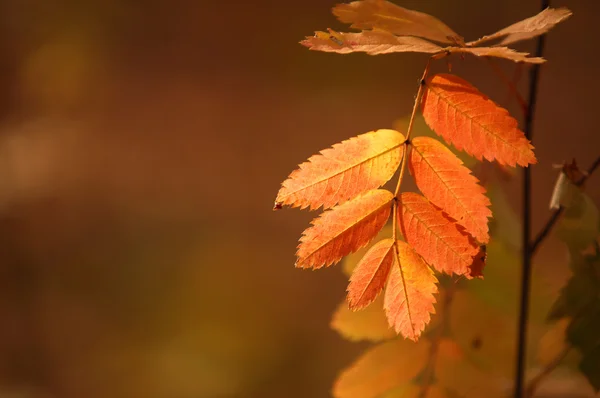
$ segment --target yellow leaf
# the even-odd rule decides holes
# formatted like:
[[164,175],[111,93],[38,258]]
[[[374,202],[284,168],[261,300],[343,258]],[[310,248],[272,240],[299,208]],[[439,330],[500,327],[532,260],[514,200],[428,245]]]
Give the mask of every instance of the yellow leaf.
[[371,305],[359,311],[354,311],[350,310],[346,301],[341,302],[334,314],[330,326],[345,338],[351,341],[357,341],[366,340],[374,342],[388,339],[396,336],[394,330],[389,327],[383,308],[383,296],[379,296]]
[[334,385],[333,394],[335,398],[378,398],[382,394],[401,386],[412,380],[423,368],[427,359],[429,344],[425,341],[418,344],[402,339],[396,339],[379,345],[368,350],[356,361],[342,372]]

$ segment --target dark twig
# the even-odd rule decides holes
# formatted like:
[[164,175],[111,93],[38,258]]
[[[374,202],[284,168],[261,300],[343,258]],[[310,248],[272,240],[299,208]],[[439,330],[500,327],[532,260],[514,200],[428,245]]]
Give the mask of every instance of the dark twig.
[[[544,226],[531,243],[530,248],[531,255],[534,255],[537,250],[539,246],[547,236],[564,211],[564,207],[560,206],[557,210],[554,211]],[[591,175],[600,165],[600,155],[592,164],[588,169],[586,173],[580,180],[575,182],[576,186],[581,186]]]
[[[518,332],[518,341],[516,362],[515,393],[515,398],[523,398],[526,360],[528,315],[529,311],[531,270],[532,255],[530,243],[531,217],[531,171],[529,167],[524,168],[523,189],[523,217],[521,293],[519,309]],[[529,96],[528,107],[525,117],[525,125],[524,132],[528,140],[532,140],[532,130],[536,104],[537,100],[537,89],[540,69],[538,64],[531,67],[529,83]],[[545,43],[545,36],[541,35],[537,41],[535,56],[542,57]],[[550,0],[542,0],[541,9],[544,10],[550,6]]]

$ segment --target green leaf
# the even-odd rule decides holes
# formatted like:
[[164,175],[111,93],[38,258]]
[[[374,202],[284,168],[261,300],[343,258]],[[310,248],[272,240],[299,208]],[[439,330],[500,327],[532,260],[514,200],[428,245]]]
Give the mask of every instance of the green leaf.
[[576,347],[585,355],[590,351],[596,348],[600,343],[600,299],[594,303],[590,305],[589,310],[575,318],[567,329],[567,337],[569,342]]
[[588,380],[593,387],[597,394],[600,390],[600,346],[596,346],[595,348],[585,354],[582,359],[580,363],[579,368]]
[[567,316],[574,317],[597,299],[599,285],[593,279],[582,273],[579,273],[572,276],[569,280],[566,285],[561,291],[559,296],[550,309],[548,316],[548,320],[557,320]]
[[569,250],[569,266],[573,273],[566,285],[562,288],[558,298],[552,306],[548,315],[548,320],[555,320],[567,316],[574,318],[581,314],[583,310],[597,300],[600,289],[600,283],[598,271],[600,268],[600,258],[598,254],[594,255],[584,255],[577,251]]
[[570,206],[566,208],[562,218],[556,229],[557,236],[562,240],[573,250],[581,250],[585,249],[598,238],[600,221],[600,215],[598,209],[590,197],[578,189],[573,194]]

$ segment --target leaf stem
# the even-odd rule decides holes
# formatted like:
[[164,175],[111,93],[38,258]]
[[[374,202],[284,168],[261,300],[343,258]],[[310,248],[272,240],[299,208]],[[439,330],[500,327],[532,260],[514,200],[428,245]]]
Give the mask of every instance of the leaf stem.
[[429,71],[431,62],[434,57],[430,57],[427,63],[422,76],[419,82],[419,89],[418,89],[413,108],[409,123],[406,134],[406,140],[408,141],[410,137],[412,130],[416,113],[420,103],[423,94],[426,81]]
[[[530,287],[532,256],[530,241],[531,221],[531,167],[524,167],[523,190],[523,219],[522,242],[522,266],[519,310],[516,363],[515,388],[514,393],[515,398],[523,398],[526,361],[527,343],[527,330],[529,313]],[[535,113],[540,66],[537,64],[532,67],[530,72],[529,87],[529,94],[528,107],[525,116],[525,125],[524,132],[527,139],[531,141],[532,137],[533,122]],[[536,53],[536,57],[541,57],[543,53],[545,41],[545,36],[541,35],[537,40]],[[543,10],[549,7],[550,0],[542,0],[541,5],[541,9]]]
[[394,243],[397,239],[397,226],[398,198],[407,163],[407,159],[410,149],[409,147],[410,143],[409,139],[412,131],[417,110],[424,91],[425,81],[429,72],[431,61],[437,56],[430,57],[427,63],[419,83],[419,87],[415,99],[409,123],[406,134],[406,140],[403,146],[403,151],[402,160],[399,177],[396,186],[394,193],[395,199],[393,205],[393,212],[392,216],[393,222],[393,237]]
[[567,346],[547,365],[540,373],[530,380],[527,387],[525,396],[529,398],[533,397],[541,381],[551,373],[565,358],[571,350],[571,346]]

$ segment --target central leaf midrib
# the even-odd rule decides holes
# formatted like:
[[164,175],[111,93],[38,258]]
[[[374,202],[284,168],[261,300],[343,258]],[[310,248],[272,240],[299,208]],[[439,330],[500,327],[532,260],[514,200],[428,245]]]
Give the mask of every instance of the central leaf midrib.
[[416,339],[416,332],[413,321],[412,316],[410,303],[409,301],[407,287],[402,266],[400,262],[400,258],[398,245],[397,240],[394,244],[395,252],[400,274],[401,275],[401,279],[403,286],[404,295],[406,300],[407,306],[407,312],[413,335]]
[[419,222],[423,224],[426,228],[429,231],[438,238],[439,241],[443,242],[444,246],[448,248],[455,254],[464,262],[467,263],[467,259],[466,261],[461,254],[456,251],[443,239],[426,224],[418,214],[408,207],[408,209],[413,215],[415,217],[419,220]]
[[[319,184],[339,175],[347,172],[352,169],[377,158],[386,154],[398,148],[404,144],[403,142],[373,156],[356,163],[344,169],[333,174],[328,175],[317,180],[309,184],[303,186],[285,195],[284,198]],[[321,154],[320,156],[325,156]]]
[[449,106],[469,120],[473,122],[479,126],[484,130],[490,135],[497,138],[504,143],[517,151],[517,152],[522,153],[522,151],[517,147],[511,144],[507,141],[500,135],[495,133],[484,125],[477,121],[471,116],[466,113],[466,111],[463,111],[446,97],[441,94],[442,90],[432,86],[431,84],[428,84],[428,88],[434,93]]
[[383,208],[390,205],[392,199],[391,199],[367,214],[359,220],[351,224],[324,243],[314,250],[308,255],[307,254],[306,259],[313,256],[316,253],[325,247],[331,244],[338,238],[347,232],[361,222],[365,221]]
[[[422,159],[428,164],[434,173],[461,206],[465,212],[467,216],[471,219],[474,224],[477,225],[476,219],[470,215],[473,214],[467,210],[469,210],[459,197],[458,197],[446,182],[440,175],[433,166],[428,160],[424,153],[420,151],[417,147],[413,145],[413,149],[414,149],[420,154]],[[480,229],[479,226],[476,228]]]

